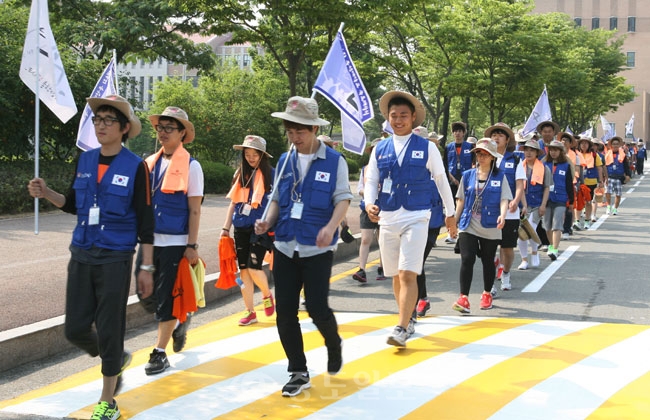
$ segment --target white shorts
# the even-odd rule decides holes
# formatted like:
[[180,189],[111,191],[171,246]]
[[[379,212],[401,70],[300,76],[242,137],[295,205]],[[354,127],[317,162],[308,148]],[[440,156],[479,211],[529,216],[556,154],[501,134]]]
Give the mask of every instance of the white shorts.
[[422,272],[424,252],[428,236],[428,227],[429,223],[428,218],[424,218],[411,221],[406,224],[382,225],[379,231],[379,243],[382,262],[385,276],[392,277],[398,275],[400,270],[407,270],[419,274]]

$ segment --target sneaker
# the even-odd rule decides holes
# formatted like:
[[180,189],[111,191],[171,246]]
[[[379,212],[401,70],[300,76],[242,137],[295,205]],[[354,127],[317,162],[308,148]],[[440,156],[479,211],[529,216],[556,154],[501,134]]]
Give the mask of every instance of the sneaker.
[[569,240],[570,238],[570,237],[569,233],[562,233],[561,238],[563,240]]
[[239,320],[238,323],[241,326],[247,326],[258,322],[257,320],[256,313],[247,310],[244,314],[244,317]]
[[177,326],[172,333],[173,347],[173,352],[177,353],[182,351],[186,343],[187,335],[187,331],[189,327],[191,320],[191,313],[188,313],[187,316],[186,321]]
[[493,297],[491,298],[496,298],[498,294],[496,284],[496,282],[495,282],[492,287],[490,293],[490,295]]
[[377,268],[377,275],[376,280],[379,281],[385,280],[388,278],[384,275],[383,266],[382,268],[381,266]]
[[557,255],[558,255],[557,251],[551,244],[548,249],[548,250],[547,254],[550,259],[554,261],[557,259]]
[[116,387],[115,385],[114,396],[118,395],[120,392],[123,384],[123,380],[122,375],[124,371],[132,361],[132,356],[128,351],[123,351],[121,369],[117,376]]
[[527,270],[529,266],[528,262],[522,260],[522,261],[518,267],[518,270]]
[[606,209],[606,215],[610,215],[611,214],[611,210],[612,208],[609,204]]
[[504,268],[505,267],[501,264],[499,264],[497,268],[496,275],[496,279],[501,279],[503,274]]
[[265,315],[268,317],[272,316],[275,312],[274,299],[272,294],[268,294],[270,296],[263,298],[263,303]]
[[114,420],[118,419],[121,415],[115,399],[112,404],[104,401],[100,401],[93,409],[93,413],[90,419],[93,420]]
[[416,318],[414,317],[410,318],[410,319],[406,329],[408,336],[409,339],[415,332],[415,325],[417,322]]
[[328,357],[327,370],[329,375],[335,375],[341,370],[343,362],[342,359],[342,349],[343,341],[339,336],[339,344],[332,348],[328,348]]
[[547,251],[548,249],[548,245],[541,245],[540,247],[539,245],[538,251],[543,252]]
[[613,207],[612,210],[612,215],[617,215],[618,213],[618,209],[615,207]]
[[582,225],[581,227],[578,221],[575,221],[573,225],[573,229],[576,231],[581,231],[582,229]]
[[510,274],[509,272],[507,273],[504,272],[502,278],[502,282],[501,287],[500,287],[502,291],[508,291],[512,289],[511,283],[510,280]]
[[311,388],[310,378],[307,372],[294,372],[290,374],[290,380],[283,386],[282,391],[282,396],[288,397],[292,397],[300,394],[303,390]]
[[470,304],[467,296],[465,295],[460,295],[459,299],[454,303],[452,307],[453,309],[462,313],[470,313]]
[[483,291],[482,296],[481,295],[480,309],[483,310],[491,309],[493,307],[492,303],[493,299],[492,295],[488,292]]
[[540,263],[540,261],[539,254],[532,254],[531,257],[531,261],[532,267],[539,267]]
[[456,239],[453,238],[449,236],[445,239],[445,243],[450,244],[454,244],[456,243]]
[[590,222],[586,221],[585,220],[583,228],[584,230],[588,230],[590,227]]
[[145,366],[145,374],[150,375],[161,373],[165,370],[170,367],[170,364],[167,357],[165,352],[154,349],[150,355],[149,361]]
[[417,316],[419,317],[423,317],[427,314],[426,313],[430,308],[430,302],[428,298],[424,298],[419,300],[416,308]]
[[407,330],[400,326],[396,326],[393,331],[391,335],[387,338],[387,344],[399,347],[406,347],[406,341],[409,337],[409,334]]
[[364,270],[360,268],[359,269],[352,277],[354,279],[362,283],[366,283],[367,281],[365,270]]

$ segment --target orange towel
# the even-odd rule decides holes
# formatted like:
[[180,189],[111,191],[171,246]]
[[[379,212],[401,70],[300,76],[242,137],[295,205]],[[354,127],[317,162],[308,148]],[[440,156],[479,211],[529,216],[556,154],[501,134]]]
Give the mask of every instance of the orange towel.
[[186,321],[188,312],[192,313],[197,311],[196,297],[195,293],[194,284],[192,277],[192,269],[187,258],[183,257],[179,263],[177,275],[172,294],[174,299],[173,304],[172,315],[182,323]]
[[[264,181],[264,177],[260,170],[254,170],[253,190],[253,194],[251,198],[251,207],[255,209],[261,204],[265,193]],[[241,186],[239,171],[234,175],[239,179],[234,183],[226,197],[237,203],[247,203],[250,192],[250,188]]]
[[224,289],[228,289],[236,285],[235,280],[238,269],[234,239],[227,236],[222,236],[219,243],[218,254],[219,252],[220,272],[219,277],[215,285],[216,288]]
[[[179,191],[187,193],[189,178],[189,174],[190,154],[183,148],[181,143],[176,151],[172,154],[170,162],[163,176],[161,191],[165,193],[173,193]],[[151,173],[157,161],[161,156],[163,152],[162,147],[157,153],[150,156],[145,160]],[[156,179],[153,183],[157,183]]]

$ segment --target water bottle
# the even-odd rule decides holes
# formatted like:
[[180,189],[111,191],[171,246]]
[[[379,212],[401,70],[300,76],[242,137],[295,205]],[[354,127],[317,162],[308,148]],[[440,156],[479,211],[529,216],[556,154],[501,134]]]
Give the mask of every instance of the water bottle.
[[245,288],[245,285],[239,275],[237,275],[235,280],[237,284],[241,289]]

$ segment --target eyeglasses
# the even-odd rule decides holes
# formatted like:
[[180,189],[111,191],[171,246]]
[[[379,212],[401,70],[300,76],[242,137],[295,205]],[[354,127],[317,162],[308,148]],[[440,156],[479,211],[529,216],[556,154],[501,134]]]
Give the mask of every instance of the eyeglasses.
[[155,125],[155,130],[160,133],[160,132],[171,133],[175,130],[179,130],[180,132],[180,127],[167,125]]
[[486,152],[476,152],[477,157],[486,157],[491,156],[491,154]]
[[101,124],[102,123],[107,127],[111,127],[114,123],[119,121],[119,119],[111,117],[99,117],[93,116],[91,119],[93,125],[97,126]]

